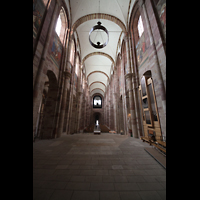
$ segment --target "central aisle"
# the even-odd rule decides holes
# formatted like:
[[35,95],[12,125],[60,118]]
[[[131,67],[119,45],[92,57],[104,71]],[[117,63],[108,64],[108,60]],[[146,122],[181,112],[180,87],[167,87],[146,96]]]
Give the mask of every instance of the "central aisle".
[[76,200],[116,200],[147,199],[149,200],[166,199],[166,170],[161,167],[144,149],[144,147],[149,147],[148,143],[144,143],[139,139],[122,135],[103,133],[100,135],[84,134],[64,135],[59,138],[51,140],[40,140],[33,143],[33,199],[37,199]]

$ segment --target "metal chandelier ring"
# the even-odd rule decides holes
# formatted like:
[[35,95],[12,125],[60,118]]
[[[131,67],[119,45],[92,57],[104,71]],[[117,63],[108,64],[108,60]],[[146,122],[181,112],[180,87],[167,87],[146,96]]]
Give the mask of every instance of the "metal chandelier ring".
[[[89,41],[92,46],[96,48],[100,49],[104,47],[108,44],[109,38],[109,34],[107,30],[104,26],[101,26],[101,22],[97,22],[98,25],[96,25],[90,30],[89,35]],[[101,42],[97,42],[97,44],[95,44],[91,41],[90,36],[90,34],[94,31],[98,29],[100,29],[104,31],[104,33],[105,31],[108,37],[106,42],[102,44],[99,43]]]

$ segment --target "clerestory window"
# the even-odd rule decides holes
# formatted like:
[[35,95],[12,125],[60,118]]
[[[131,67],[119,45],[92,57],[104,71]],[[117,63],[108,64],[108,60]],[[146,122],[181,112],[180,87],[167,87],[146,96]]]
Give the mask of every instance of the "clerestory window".
[[58,36],[60,36],[60,33],[62,24],[61,19],[59,14],[58,20],[57,18],[56,29],[55,30]]
[[144,29],[142,21],[141,14],[138,21],[138,29],[139,37],[141,37],[141,36],[144,31]]
[[100,96],[95,96],[93,99],[93,108],[102,108],[102,100]]

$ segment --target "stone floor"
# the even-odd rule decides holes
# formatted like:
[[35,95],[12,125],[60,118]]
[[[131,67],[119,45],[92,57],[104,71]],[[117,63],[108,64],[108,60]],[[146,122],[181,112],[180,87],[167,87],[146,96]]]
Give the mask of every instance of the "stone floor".
[[142,142],[140,139],[115,134],[103,133],[101,135],[85,134],[64,135],[59,138],[51,140],[40,140],[33,143],[33,199],[36,200],[120,200],[162,200],[166,199],[166,170],[143,149],[150,145]]

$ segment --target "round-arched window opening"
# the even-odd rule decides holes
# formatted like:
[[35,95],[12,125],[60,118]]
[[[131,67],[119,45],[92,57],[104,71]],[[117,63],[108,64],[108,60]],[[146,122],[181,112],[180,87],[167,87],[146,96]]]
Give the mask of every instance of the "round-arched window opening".
[[60,36],[60,33],[62,24],[61,19],[59,14],[58,20],[57,18],[56,29],[55,30],[58,36]]
[[67,32],[67,28],[68,26],[67,22],[67,18],[64,8],[62,7],[58,16],[55,28],[55,31],[60,40],[61,43],[64,44]]
[[142,21],[141,14],[138,21],[138,29],[139,37],[141,37],[142,33],[143,35],[144,29]]
[[102,108],[102,100],[100,96],[94,96],[93,101],[93,108]]

